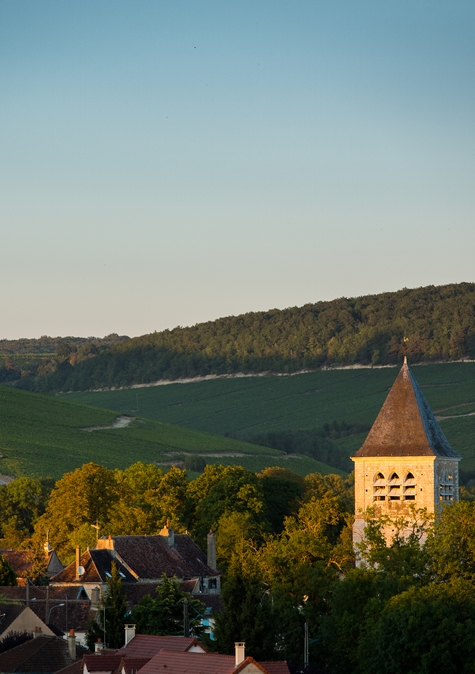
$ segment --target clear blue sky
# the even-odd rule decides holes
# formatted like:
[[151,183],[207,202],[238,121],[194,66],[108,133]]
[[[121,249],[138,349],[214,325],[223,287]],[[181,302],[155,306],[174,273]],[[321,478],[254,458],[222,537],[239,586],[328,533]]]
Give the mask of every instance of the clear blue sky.
[[474,1],[359,0],[0,0],[0,287],[1,299],[0,336],[140,334],[244,312],[417,286],[475,280],[475,61],[475,5]]

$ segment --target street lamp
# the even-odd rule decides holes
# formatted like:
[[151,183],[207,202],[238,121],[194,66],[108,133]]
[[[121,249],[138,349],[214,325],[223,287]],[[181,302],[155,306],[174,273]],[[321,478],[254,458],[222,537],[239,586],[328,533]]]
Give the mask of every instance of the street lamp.
[[56,608],[58,608],[66,605],[63,603],[61,603],[54,606],[49,610],[46,622],[47,622],[48,625],[49,623],[51,612]]

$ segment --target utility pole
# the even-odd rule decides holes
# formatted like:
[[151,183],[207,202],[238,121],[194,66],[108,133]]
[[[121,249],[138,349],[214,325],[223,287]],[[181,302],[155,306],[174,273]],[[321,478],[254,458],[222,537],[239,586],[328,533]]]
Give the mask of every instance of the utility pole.
[[309,627],[307,622],[305,622],[304,627],[304,667],[307,668],[309,664]]
[[184,625],[184,637],[189,637],[189,613],[188,615],[189,604],[188,599],[185,598],[184,603],[183,601]]

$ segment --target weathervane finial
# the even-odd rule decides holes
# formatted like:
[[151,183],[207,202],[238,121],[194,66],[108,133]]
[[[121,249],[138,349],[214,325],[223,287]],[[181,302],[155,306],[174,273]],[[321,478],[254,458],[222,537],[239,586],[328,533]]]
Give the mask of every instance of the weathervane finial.
[[403,344],[404,364],[407,364],[407,351],[409,339],[408,337],[404,336],[402,342]]

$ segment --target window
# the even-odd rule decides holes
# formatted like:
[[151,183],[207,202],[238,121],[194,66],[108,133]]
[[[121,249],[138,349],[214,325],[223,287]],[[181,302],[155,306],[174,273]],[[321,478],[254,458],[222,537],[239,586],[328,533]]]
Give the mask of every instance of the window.
[[400,479],[398,474],[394,472],[390,477],[389,482],[389,500],[392,501],[401,499],[401,486]]
[[373,482],[373,501],[385,501],[387,493],[387,488],[385,476],[379,471],[374,477]]
[[414,501],[416,497],[416,482],[413,473],[408,472],[404,478],[403,493],[403,499],[406,501]]
[[445,467],[440,470],[439,477],[439,501],[454,501],[454,484],[453,473]]

